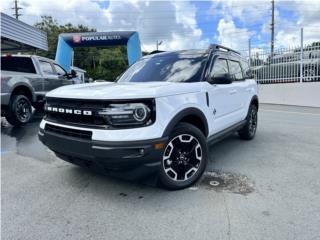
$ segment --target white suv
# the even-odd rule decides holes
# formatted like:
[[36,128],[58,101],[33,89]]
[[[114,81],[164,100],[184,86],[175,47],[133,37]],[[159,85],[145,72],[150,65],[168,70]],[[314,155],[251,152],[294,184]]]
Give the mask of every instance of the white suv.
[[230,49],[217,45],[212,45],[208,50],[192,50],[160,53],[144,57],[134,64],[120,76],[116,83],[99,83],[75,85],[62,87],[50,92],[46,96],[46,114],[40,125],[39,139],[62,159],[79,165],[97,167],[109,172],[120,172],[129,177],[158,172],[159,182],[167,189],[179,189],[187,187],[195,183],[201,176],[205,170],[208,159],[208,144],[214,142],[231,133],[237,131],[242,139],[248,140],[254,138],[257,127],[257,116],[258,108],[257,85],[255,81],[249,77],[247,64],[238,53]]

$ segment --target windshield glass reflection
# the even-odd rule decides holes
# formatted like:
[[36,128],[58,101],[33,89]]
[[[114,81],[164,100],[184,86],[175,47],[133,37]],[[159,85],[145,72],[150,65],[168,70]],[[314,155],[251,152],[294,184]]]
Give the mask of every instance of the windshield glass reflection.
[[179,54],[171,53],[166,55],[147,57],[139,61],[133,65],[120,77],[119,82],[145,82],[156,81],[179,82],[195,82],[200,81],[206,59],[206,55],[201,55]]

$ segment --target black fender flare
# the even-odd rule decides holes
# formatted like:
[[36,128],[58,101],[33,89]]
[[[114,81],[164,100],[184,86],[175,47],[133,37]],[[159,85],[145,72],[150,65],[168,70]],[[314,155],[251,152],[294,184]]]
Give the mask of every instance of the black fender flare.
[[10,96],[12,96],[12,93],[17,89],[21,87],[25,88],[29,90],[31,94],[31,99],[32,97],[31,101],[34,102],[36,101],[36,95],[34,90],[30,85],[23,82],[19,82],[21,83],[18,83],[12,86],[10,93]]
[[208,128],[208,123],[206,118],[203,112],[197,108],[193,107],[188,108],[184,109],[175,115],[171,120],[165,129],[163,134],[162,136],[164,137],[169,136],[169,135],[175,126],[185,117],[192,115],[197,117],[201,119],[202,123],[203,125],[204,123],[205,136],[208,136],[209,129]]
[[254,95],[251,99],[249,106],[251,106],[251,103],[252,105],[255,101],[257,104],[257,111],[259,108],[259,100],[257,95]]

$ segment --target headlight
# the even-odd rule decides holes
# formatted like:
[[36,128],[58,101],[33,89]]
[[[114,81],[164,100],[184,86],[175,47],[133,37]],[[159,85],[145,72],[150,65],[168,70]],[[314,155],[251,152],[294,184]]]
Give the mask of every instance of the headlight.
[[98,112],[99,115],[104,117],[111,125],[116,126],[122,126],[126,127],[127,126],[129,127],[135,125],[149,125],[153,122],[152,121],[151,115],[152,111],[149,106],[143,103],[114,103],[116,104],[111,104],[106,108]]

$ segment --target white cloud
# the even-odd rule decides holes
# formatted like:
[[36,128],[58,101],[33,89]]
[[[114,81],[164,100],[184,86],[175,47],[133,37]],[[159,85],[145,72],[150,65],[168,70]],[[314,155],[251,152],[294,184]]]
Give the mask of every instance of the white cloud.
[[[197,26],[196,17],[196,9],[194,5],[187,1],[110,1],[108,9],[104,9],[100,7],[97,1],[83,0],[52,0],[48,1],[38,0],[21,0],[24,9],[22,11],[23,15],[21,19],[29,24],[33,24],[40,19],[40,15],[51,15],[61,24],[68,23],[77,24],[81,24],[96,28],[99,31],[128,30],[133,30],[139,32],[143,49],[149,51],[155,49],[157,40],[162,40],[163,42],[159,49],[168,50],[173,50],[205,47],[209,40],[201,40],[202,32]],[[4,0],[1,7],[1,10],[8,13],[12,12],[11,8],[12,0]]]
[[315,0],[304,1],[300,0],[296,0],[289,3],[287,2],[279,2],[279,7],[286,8],[296,13],[299,19],[295,22],[289,19],[279,18],[277,22],[278,26],[276,25],[278,29],[276,36],[276,43],[279,47],[298,46],[300,45],[300,29],[303,28],[304,30],[304,44],[309,44],[316,41],[320,41],[320,33],[319,29],[320,21],[320,16],[319,14],[320,10],[320,6],[319,1]]
[[214,0],[212,4],[211,12],[214,14],[218,14],[220,18],[217,31],[218,31],[217,40],[222,44],[233,48],[241,51],[248,48],[249,38],[254,37],[261,39],[260,33],[263,25],[265,21],[265,15],[269,14],[268,7],[270,8],[270,2],[265,0],[261,1],[250,1],[228,0]]
[[263,21],[263,17],[268,14],[270,13],[270,1],[268,0],[258,0],[254,1],[244,0],[213,0],[213,6],[212,4],[213,9],[216,9],[220,7],[221,10],[219,11],[221,16],[225,16],[226,14],[233,17],[238,19],[242,22],[248,25]]
[[[254,40],[254,46],[256,47],[269,49],[270,39],[271,4],[269,0],[260,0],[254,1],[240,0],[213,0],[211,12],[220,16],[217,39],[222,43],[237,48],[248,48],[247,39],[251,36]],[[320,23],[320,7],[319,0],[295,0],[291,1],[275,1],[275,47],[279,48],[296,46],[300,44],[300,28],[304,27],[304,43],[307,44],[320,40],[320,31],[318,31]],[[291,11],[294,15],[281,14],[281,10]],[[229,34],[226,32],[237,32],[239,33]]]
[[219,32],[218,40],[221,44],[241,51],[248,48],[248,41],[250,37],[251,34],[248,29],[244,28],[237,28],[234,23],[232,19],[227,20],[222,18],[219,22],[218,27],[218,34]]

